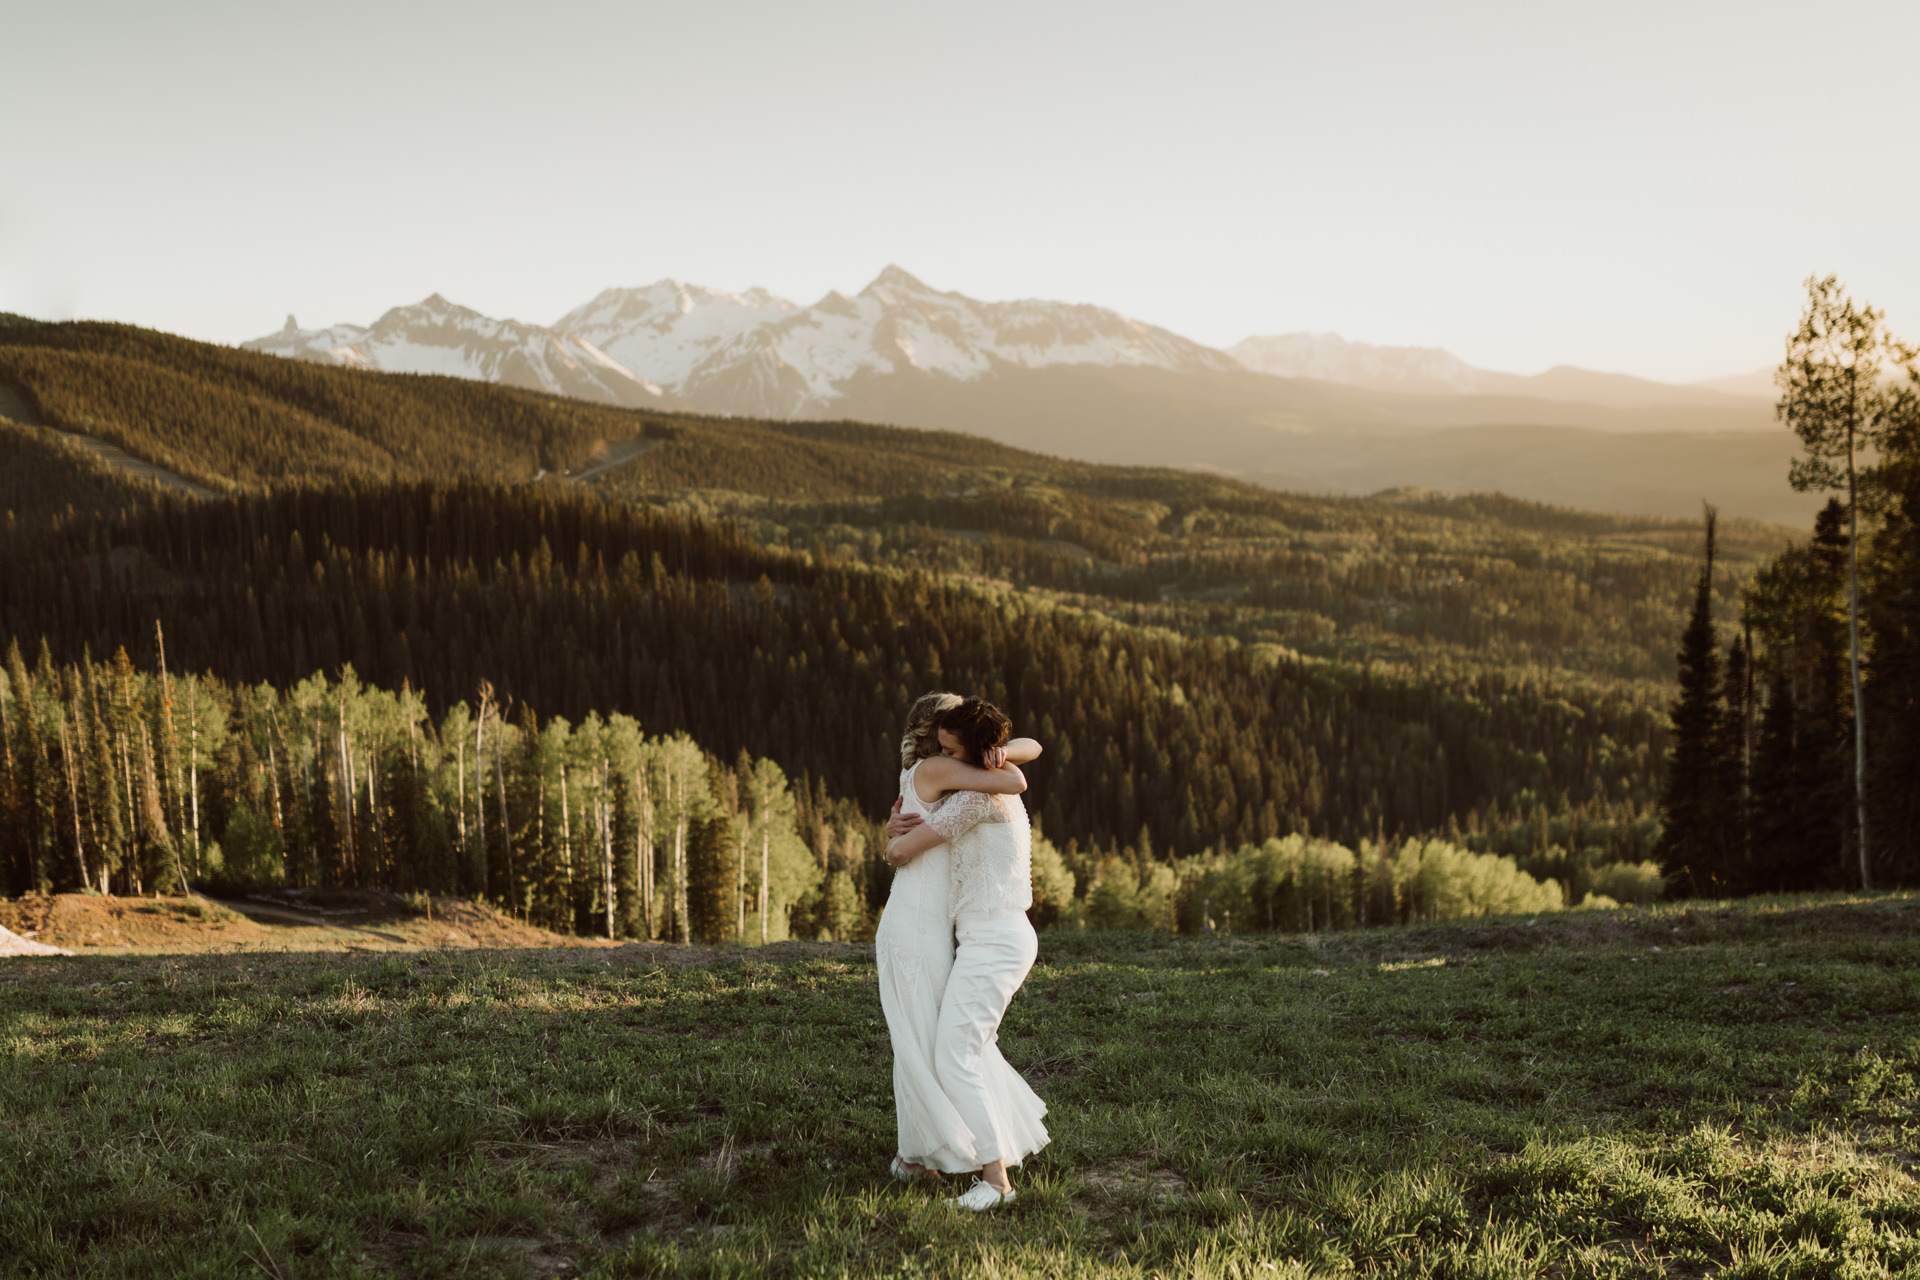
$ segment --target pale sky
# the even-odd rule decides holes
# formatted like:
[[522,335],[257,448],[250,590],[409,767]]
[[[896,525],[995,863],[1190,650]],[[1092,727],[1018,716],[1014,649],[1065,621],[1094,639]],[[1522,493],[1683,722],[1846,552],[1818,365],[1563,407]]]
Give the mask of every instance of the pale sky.
[[1563,363],[1685,382],[1774,364],[1810,273],[1834,272],[1920,340],[1919,4],[1912,0],[1371,3],[672,3],[127,3],[9,5],[0,78],[0,308],[46,318],[109,318],[230,343],[276,330],[290,311],[306,326],[360,322],[435,292],[491,315],[549,324],[602,289],[671,277],[730,291],[760,285],[800,303],[864,286],[887,262],[975,298],[1094,302],[1211,344],[1306,329],[1379,344],[1441,346],[1480,366],[1526,373]]

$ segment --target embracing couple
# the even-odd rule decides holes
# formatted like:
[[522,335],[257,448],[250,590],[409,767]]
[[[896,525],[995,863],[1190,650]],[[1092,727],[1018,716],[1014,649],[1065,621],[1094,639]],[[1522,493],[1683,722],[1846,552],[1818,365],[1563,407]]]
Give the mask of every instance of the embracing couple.
[[1003,1016],[1037,957],[1037,937],[1025,913],[1032,904],[1030,826],[1020,795],[1027,787],[1019,766],[1039,756],[1041,745],[1028,738],[1009,740],[1009,721],[995,706],[980,699],[934,692],[914,703],[901,744],[900,794],[889,823],[886,859],[897,870],[875,939],[879,987],[893,1048],[899,1148],[891,1170],[902,1181],[978,1170],[979,1180],[951,1203],[974,1212],[1008,1203],[1015,1198],[1007,1170],[1048,1144],[1044,1104],[997,1050],[997,1033]]

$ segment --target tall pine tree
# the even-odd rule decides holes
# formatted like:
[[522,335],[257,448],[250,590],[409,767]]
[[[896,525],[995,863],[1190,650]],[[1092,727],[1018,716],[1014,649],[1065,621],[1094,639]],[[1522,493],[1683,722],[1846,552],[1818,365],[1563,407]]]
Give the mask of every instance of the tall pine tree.
[[1710,504],[1705,509],[1705,559],[1696,590],[1693,610],[1678,655],[1680,691],[1671,709],[1672,737],[1661,804],[1665,828],[1655,854],[1669,880],[1694,895],[1729,892],[1734,869],[1727,829],[1731,809],[1720,659],[1712,611],[1717,512]]

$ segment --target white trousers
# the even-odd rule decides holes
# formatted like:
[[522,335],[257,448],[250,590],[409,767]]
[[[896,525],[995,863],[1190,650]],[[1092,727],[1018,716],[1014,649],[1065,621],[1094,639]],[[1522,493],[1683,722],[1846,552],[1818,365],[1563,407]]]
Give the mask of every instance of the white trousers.
[[941,1005],[932,1058],[940,1086],[973,1136],[973,1168],[998,1160],[1013,1167],[1051,1141],[1042,1120],[1047,1107],[1001,1055],[997,1043],[998,1029],[1010,1003],[1037,958],[1037,938],[1023,911],[965,914],[955,924],[956,949]]

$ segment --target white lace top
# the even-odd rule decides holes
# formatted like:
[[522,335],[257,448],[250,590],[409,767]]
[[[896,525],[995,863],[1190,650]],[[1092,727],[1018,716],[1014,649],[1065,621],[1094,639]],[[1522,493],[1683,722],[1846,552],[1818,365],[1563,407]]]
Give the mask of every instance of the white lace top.
[[1024,911],[1032,907],[1031,830],[1025,806],[1019,797],[962,790],[944,795],[929,811],[924,821],[950,842],[950,913],[954,918],[971,911]]

